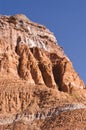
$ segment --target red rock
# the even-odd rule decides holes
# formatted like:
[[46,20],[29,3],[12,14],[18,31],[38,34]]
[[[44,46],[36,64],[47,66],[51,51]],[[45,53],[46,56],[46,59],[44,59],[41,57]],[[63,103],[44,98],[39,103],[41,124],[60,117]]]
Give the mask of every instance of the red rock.
[[[63,103],[63,104],[70,103],[75,101],[74,97],[72,97],[68,94],[74,94],[82,92],[81,93],[80,97],[81,96],[80,100],[85,100],[85,89],[84,91],[85,86],[84,83],[74,69],[72,63],[64,53],[62,47],[59,46],[53,33],[48,30],[45,26],[35,23],[28,19],[25,15],[19,14],[18,15],[10,16],[0,16],[0,120],[1,118],[0,125],[0,129],[6,130],[5,129],[5,128],[10,129],[20,130],[25,129],[34,129],[41,130],[42,123],[39,121],[32,121],[32,124],[26,125],[27,120],[26,116],[25,118],[21,115],[23,114],[27,115],[32,114],[37,114],[37,112],[41,113],[46,111],[46,112],[53,107],[55,108],[56,107]],[[16,123],[14,124],[12,123],[13,119]],[[22,117],[22,119],[18,118]],[[66,92],[68,93],[63,93]],[[36,124],[35,126],[33,125]]]

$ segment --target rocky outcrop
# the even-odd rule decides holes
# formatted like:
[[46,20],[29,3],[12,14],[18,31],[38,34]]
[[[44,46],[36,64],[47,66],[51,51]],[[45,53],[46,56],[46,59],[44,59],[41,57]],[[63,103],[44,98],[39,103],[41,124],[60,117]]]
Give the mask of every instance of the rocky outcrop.
[[[42,115],[45,115],[46,111],[48,116],[52,109],[56,108],[58,109],[61,105],[63,109],[64,104],[73,104],[73,102],[86,102],[86,93],[84,89],[85,87],[84,83],[74,69],[72,63],[64,53],[62,47],[59,46],[55,37],[53,33],[48,30],[45,26],[35,23],[30,20],[24,15],[20,14],[12,16],[0,16],[0,130],[10,129],[15,130],[23,130],[21,129],[30,130],[34,130],[32,129],[38,130],[49,128],[50,130],[49,124],[46,119],[41,119]],[[33,118],[33,114],[36,119],[40,118],[40,120],[31,120]],[[29,115],[31,116],[29,124],[27,120]],[[52,116],[49,121],[53,120]],[[45,128],[45,123],[47,127]],[[56,123],[55,126],[56,128]]]
[[22,78],[32,84],[44,84],[48,87],[52,88],[56,88],[56,87],[61,91],[67,92],[71,93],[73,90],[78,89],[82,89],[84,88],[84,84],[81,80],[78,75],[75,71],[73,67],[71,62],[64,53],[61,47],[58,46],[56,39],[52,33],[45,27],[39,24],[37,24],[31,21],[24,15],[20,14],[21,15],[7,16],[0,16],[0,70],[1,74],[11,75]]

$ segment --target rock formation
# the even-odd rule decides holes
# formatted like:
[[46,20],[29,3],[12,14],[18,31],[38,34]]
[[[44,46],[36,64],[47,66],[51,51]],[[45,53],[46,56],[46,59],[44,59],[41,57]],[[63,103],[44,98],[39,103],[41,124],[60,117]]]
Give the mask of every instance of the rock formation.
[[[13,129],[14,130],[23,130],[21,129],[28,130],[38,129],[41,130],[41,128],[34,126],[33,127],[29,125],[29,126],[23,124],[20,121],[14,122],[18,119],[18,115],[22,115],[18,113],[23,113],[27,110],[29,114],[31,113],[35,113],[36,115],[38,111],[41,112],[47,109],[58,106],[58,103],[73,102],[73,100],[69,94],[74,94],[79,91],[83,92],[85,88],[84,82],[81,80],[79,76],[74,69],[72,63],[64,53],[62,48],[58,45],[56,38],[55,38],[53,33],[48,30],[45,26],[35,23],[28,19],[25,15],[19,14],[12,16],[0,16],[0,114],[1,112],[0,118],[1,116],[0,123],[1,127],[0,130],[5,130],[5,127],[9,129],[9,130]],[[83,94],[84,96],[83,97],[85,98],[85,94]],[[67,93],[62,93],[62,92],[66,92]],[[39,125],[40,127],[40,122]],[[10,124],[9,126],[7,125]]]
[[59,47],[55,37],[54,36],[47,28],[41,25],[34,23],[27,18],[26,16],[22,15],[16,15],[14,16],[0,16],[0,72],[3,76],[3,73],[7,75],[9,74],[10,75],[21,78],[27,81],[32,84],[44,84],[48,87],[54,88],[58,87],[57,88],[62,91],[69,92],[73,89],[79,88],[82,89],[84,88],[84,84],[81,80],[78,75],[75,71],[73,67],[71,62],[64,53],[61,47]]

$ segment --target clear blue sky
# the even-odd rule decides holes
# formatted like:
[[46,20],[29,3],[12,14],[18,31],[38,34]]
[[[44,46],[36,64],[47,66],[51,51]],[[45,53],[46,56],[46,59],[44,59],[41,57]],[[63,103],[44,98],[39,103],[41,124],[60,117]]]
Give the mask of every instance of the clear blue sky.
[[57,39],[60,46],[63,46],[64,50],[67,55],[71,60],[73,63],[75,70],[79,73],[80,77],[85,81],[86,84],[86,57],[85,59],[86,53],[86,0],[0,0],[0,14],[8,15],[12,15],[22,13],[26,15],[32,20],[39,23],[43,24],[47,27],[52,31],[53,31]]

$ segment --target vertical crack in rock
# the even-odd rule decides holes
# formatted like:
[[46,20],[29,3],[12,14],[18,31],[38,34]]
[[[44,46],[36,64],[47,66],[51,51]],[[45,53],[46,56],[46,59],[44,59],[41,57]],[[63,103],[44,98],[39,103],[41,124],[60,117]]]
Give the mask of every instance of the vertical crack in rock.
[[45,82],[46,86],[50,87],[51,88],[55,88],[56,87],[56,83],[55,83],[52,71],[52,62],[51,64],[50,60],[42,50],[37,48],[33,48],[35,49],[32,51],[35,58],[37,59],[39,68],[42,74],[44,82]]
[[[44,84],[44,83],[41,73],[39,69],[38,64],[36,60],[30,50],[28,46],[27,45],[27,44],[22,45],[20,42],[16,48],[17,54],[20,55],[19,64],[19,70],[18,68],[20,77],[23,77],[21,78],[26,79],[30,81],[30,83],[32,78],[32,83],[34,79],[35,84]],[[19,51],[20,50],[22,51]]]

